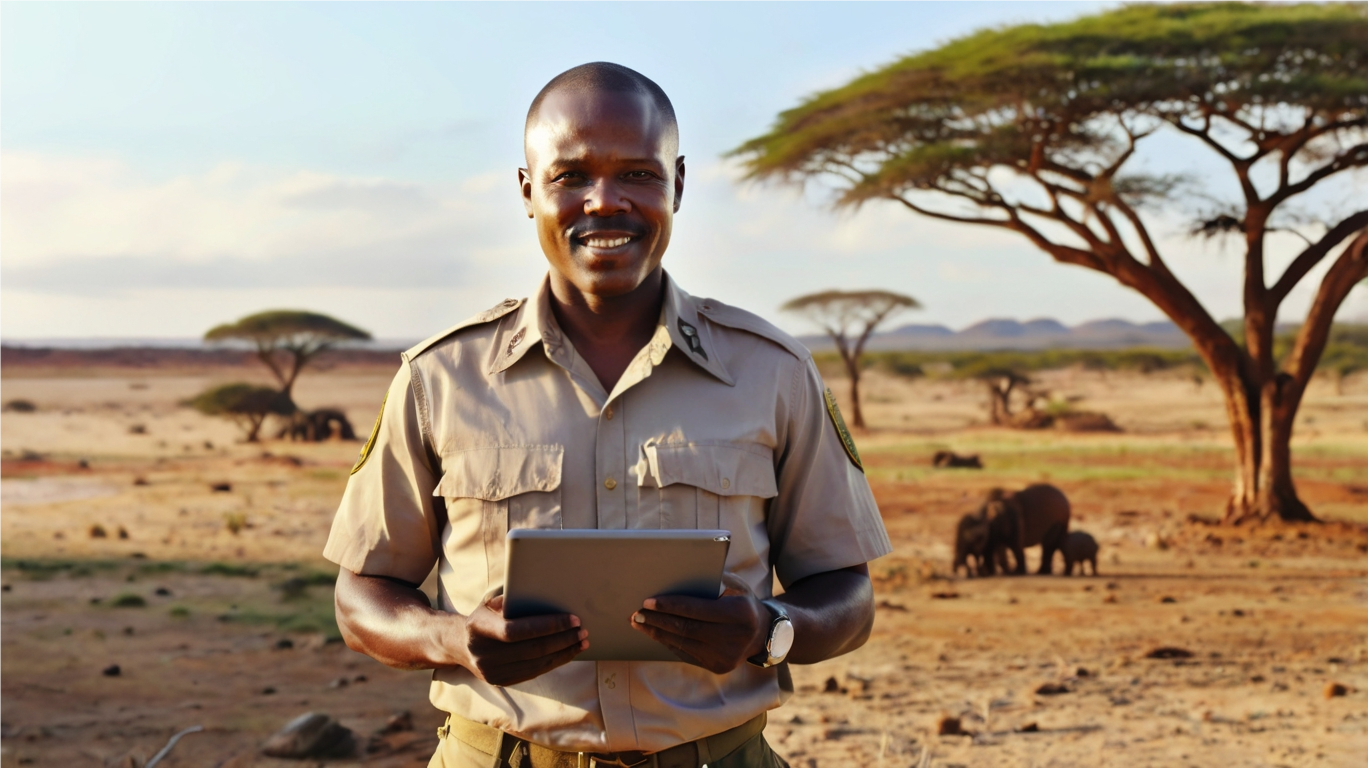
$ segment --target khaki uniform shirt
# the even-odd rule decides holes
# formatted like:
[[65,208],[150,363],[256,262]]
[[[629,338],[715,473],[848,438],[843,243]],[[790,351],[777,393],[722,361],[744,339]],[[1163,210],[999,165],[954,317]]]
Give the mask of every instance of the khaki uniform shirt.
[[[355,573],[420,583],[438,565],[441,610],[467,614],[503,589],[505,534],[513,528],[698,528],[731,530],[726,581],[741,581],[762,599],[773,595],[773,575],[785,586],[810,575],[865,563],[892,550],[853,445],[845,447],[835,408],[805,347],[755,315],[715,301],[690,297],[667,278],[665,303],[654,335],[609,393],[559,329],[550,308],[549,282],[531,302],[510,300],[407,351],[340,505],[323,555]],[[722,676],[685,663],[573,661],[535,679],[505,688],[486,684],[461,667],[435,670],[430,699],[440,709],[554,748],[575,751],[656,751],[726,730],[782,703],[791,691],[786,669],[743,666]]]

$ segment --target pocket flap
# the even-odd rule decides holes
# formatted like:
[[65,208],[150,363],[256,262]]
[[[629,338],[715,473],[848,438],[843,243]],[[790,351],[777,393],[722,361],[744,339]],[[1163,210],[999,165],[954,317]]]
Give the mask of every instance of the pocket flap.
[[735,445],[686,443],[682,444],[652,444],[644,447],[648,471],[641,474],[641,484],[664,487],[675,484],[685,484],[695,486],[721,496],[749,496],[771,498],[777,495],[777,486],[770,449],[755,444],[744,448]]
[[531,445],[527,446],[502,446],[462,450],[443,458],[444,473],[433,495],[449,498],[471,498],[489,501],[497,501],[527,492],[556,490],[561,484],[563,447],[558,445]]

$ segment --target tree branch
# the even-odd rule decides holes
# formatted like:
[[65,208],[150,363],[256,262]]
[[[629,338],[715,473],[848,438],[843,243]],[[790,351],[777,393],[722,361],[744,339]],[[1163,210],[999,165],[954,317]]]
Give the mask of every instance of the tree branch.
[[1311,377],[1327,342],[1334,316],[1349,293],[1358,283],[1368,277],[1368,229],[1363,229],[1331,267],[1322,281],[1315,300],[1299,332],[1293,348],[1283,368],[1292,378],[1298,388],[1298,398]]
[[1368,226],[1368,210],[1362,210],[1346,218],[1325,234],[1321,239],[1297,256],[1270,290],[1270,295],[1275,305],[1282,302],[1295,286],[1337,245],[1355,232]]

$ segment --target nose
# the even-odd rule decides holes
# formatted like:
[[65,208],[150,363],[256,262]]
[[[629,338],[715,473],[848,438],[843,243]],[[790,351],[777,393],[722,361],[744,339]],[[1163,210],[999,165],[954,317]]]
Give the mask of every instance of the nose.
[[632,208],[630,201],[625,197],[617,184],[611,179],[600,179],[589,189],[584,202],[584,213],[591,216],[606,217],[630,212]]

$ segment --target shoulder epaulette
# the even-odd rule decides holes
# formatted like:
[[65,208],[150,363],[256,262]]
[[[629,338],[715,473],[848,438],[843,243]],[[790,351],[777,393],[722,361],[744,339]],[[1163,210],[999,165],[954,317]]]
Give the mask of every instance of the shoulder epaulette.
[[810,350],[796,339],[762,318],[750,312],[710,299],[698,300],[697,305],[700,314],[721,325],[749,332],[776,343],[800,359],[808,359],[811,355]]
[[405,351],[403,357],[410,360],[451,335],[466,328],[491,322],[500,318],[519,308],[525,300],[509,298],[496,305],[421,342]]

